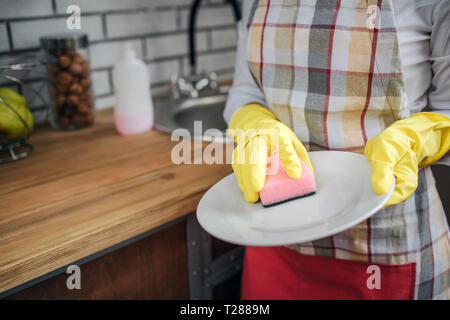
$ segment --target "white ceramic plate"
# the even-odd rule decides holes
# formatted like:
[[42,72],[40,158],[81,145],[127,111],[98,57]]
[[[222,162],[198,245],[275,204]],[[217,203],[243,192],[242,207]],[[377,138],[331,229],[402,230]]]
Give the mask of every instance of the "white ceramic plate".
[[376,195],[373,191],[370,180],[371,174],[371,167],[363,155],[348,152],[332,151],[309,152],[310,159],[314,168],[317,190],[315,195],[291,201],[271,207],[265,208],[259,202],[250,204],[245,202],[233,173],[218,182],[205,193],[197,208],[197,218],[200,224],[208,233],[224,241],[240,245],[261,246],[272,246],[285,245],[315,240],[335,234],[347,229],[365,220],[378,211],[390,197],[394,189],[394,182],[388,194]]

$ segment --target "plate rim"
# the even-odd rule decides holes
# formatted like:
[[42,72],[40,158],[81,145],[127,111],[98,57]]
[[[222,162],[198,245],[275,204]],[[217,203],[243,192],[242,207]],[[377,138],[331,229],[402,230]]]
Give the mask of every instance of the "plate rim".
[[[346,224],[342,226],[331,231],[326,232],[318,238],[307,240],[289,242],[285,241],[280,241],[275,244],[245,244],[237,241],[233,241],[229,239],[225,239],[220,235],[218,235],[214,232],[212,232],[205,228],[202,222],[199,218],[199,211],[198,209],[201,205],[203,200],[206,196],[215,186],[221,182],[226,179],[230,179],[230,177],[236,175],[232,172],[218,181],[212,186],[207,190],[200,200],[197,206],[196,214],[196,218],[201,227],[209,234],[223,241],[233,244],[243,246],[267,247],[272,246],[284,246],[313,241],[325,238],[339,233],[343,231],[347,230],[364,221],[368,219],[380,210],[390,198],[395,188],[395,177],[391,180],[393,181],[389,191],[382,195],[387,196],[385,200],[374,208],[370,210],[364,215],[363,215],[357,219],[353,220],[351,224]],[[307,154],[318,153],[329,153],[350,154],[364,158],[366,157],[361,154],[353,152],[334,150],[320,150],[316,151],[311,151]],[[275,232],[286,232],[284,231],[271,231],[265,230],[264,232],[272,233]],[[253,228],[257,230],[257,228]]]

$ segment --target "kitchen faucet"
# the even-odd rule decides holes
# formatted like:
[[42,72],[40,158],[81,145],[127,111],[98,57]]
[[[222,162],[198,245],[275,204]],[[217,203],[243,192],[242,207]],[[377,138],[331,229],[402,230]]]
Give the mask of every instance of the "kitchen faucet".
[[[215,90],[217,90],[217,82],[216,84],[217,75],[213,72],[209,74],[203,74],[205,73],[198,74],[196,71],[196,64],[197,60],[195,39],[196,29],[196,17],[202,0],[194,0],[190,9],[189,22],[189,54],[190,74],[186,79],[178,76],[174,76],[171,78],[172,90],[174,98],[179,98],[181,95],[193,98],[197,98],[201,90],[208,88]],[[238,23],[241,19],[241,13],[238,1],[236,0],[225,0],[225,2],[229,3],[232,7],[236,23]]]

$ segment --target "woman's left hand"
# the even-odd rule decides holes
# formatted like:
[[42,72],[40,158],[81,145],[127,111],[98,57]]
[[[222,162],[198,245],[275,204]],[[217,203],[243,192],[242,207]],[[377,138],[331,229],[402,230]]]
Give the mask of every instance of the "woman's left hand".
[[442,115],[435,113],[422,112],[402,120],[397,121],[375,137],[367,141],[364,153],[372,168],[371,184],[376,194],[383,194],[388,192],[392,185],[392,179],[395,178],[395,188],[392,195],[383,208],[399,203],[410,197],[417,187],[418,181],[418,168],[426,166],[436,161],[448,152],[450,145],[450,119]]

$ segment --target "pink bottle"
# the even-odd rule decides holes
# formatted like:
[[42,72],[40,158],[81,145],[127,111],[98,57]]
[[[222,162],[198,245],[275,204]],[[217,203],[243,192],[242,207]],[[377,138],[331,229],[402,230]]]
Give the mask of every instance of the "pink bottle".
[[123,53],[123,59],[114,66],[113,77],[116,99],[116,103],[114,112],[116,129],[122,135],[127,136],[142,133],[151,129],[153,125],[153,105],[150,93],[150,78],[147,67],[144,62],[140,60],[136,57],[136,53],[128,43]]

